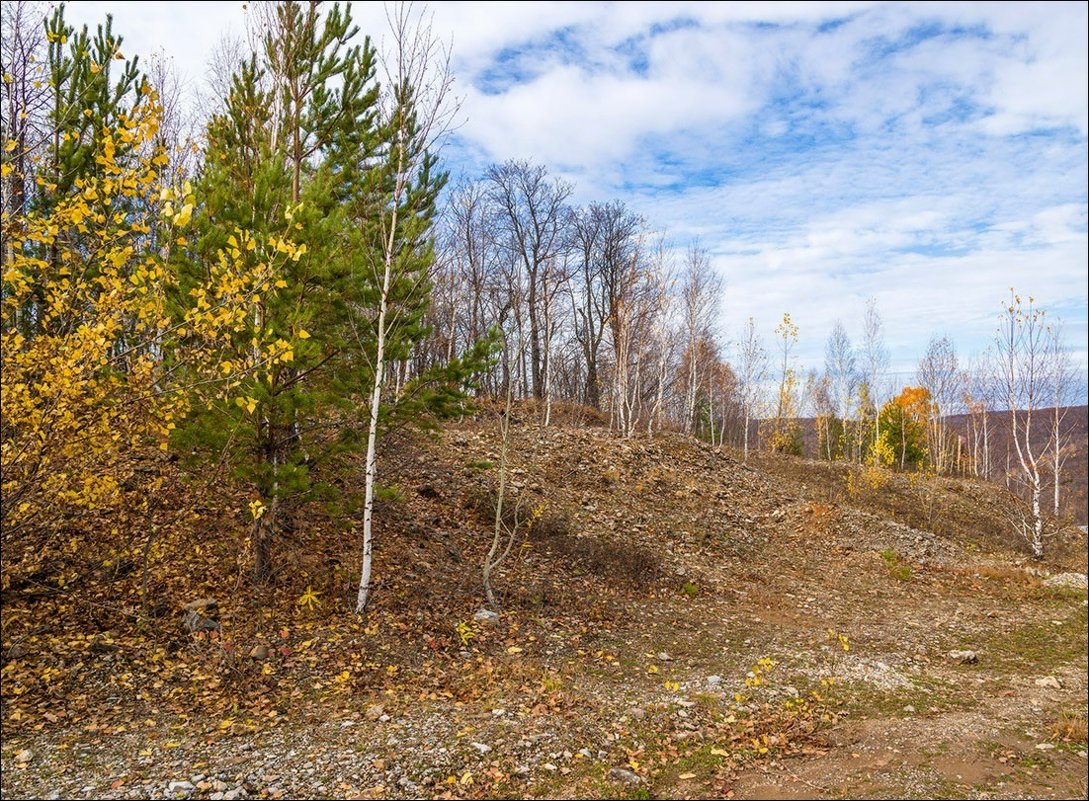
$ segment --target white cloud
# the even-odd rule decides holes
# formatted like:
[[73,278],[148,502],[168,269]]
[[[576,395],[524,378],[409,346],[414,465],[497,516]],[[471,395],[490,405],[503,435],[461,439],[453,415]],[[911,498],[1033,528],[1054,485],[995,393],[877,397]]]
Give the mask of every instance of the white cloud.
[[[1087,134],[1089,130],[1089,17],[1084,3],[515,3],[437,3],[433,8],[433,31],[453,43],[453,62],[465,120],[448,154],[452,169],[473,172],[491,160],[529,158],[577,181],[579,201],[621,197],[682,245],[698,236],[728,280],[725,318],[757,316],[768,334],[782,311],[790,310],[803,329],[803,354],[814,364],[821,362],[824,337],[837,316],[850,325],[866,296],[877,296],[888,323],[890,344],[906,364],[935,330],[953,335],[966,351],[985,341],[1003,291],[1014,285],[1070,312],[1081,324],[1068,329],[1083,360],[1087,349]],[[244,16],[239,2],[198,4],[74,2],[68,16],[89,21],[112,9],[130,47],[145,53],[164,47],[190,77],[200,76],[212,46],[229,25],[240,33]],[[377,41],[386,22],[380,4],[356,4],[352,11]]]

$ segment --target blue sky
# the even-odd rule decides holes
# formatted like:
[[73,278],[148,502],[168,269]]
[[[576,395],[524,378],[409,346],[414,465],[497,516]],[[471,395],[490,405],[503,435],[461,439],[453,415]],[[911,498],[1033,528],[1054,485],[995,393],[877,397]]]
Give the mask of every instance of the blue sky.
[[[821,366],[825,339],[837,318],[858,338],[865,298],[877,297],[896,371],[911,372],[931,335],[950,335],[965,358],[985,347],[1010,286],[1062,316],[1078,363],[1087,363],[1087,133],[1089,129],[1087,3],[907,4],[891,3],[436,3],[430,10],[436,35],[450,42],[462,123],[444,153],[453,174],[477,174],[488,162],[510,158],[534,159],[575,182],[578,202],[621,198],[671,238],[679,252],[697,238],[710,252],[727,285],[720,326],[727,337],[751,314],[768,337],[785,310],[801,328],[800,358],[805,366]],[[132,52],[165,52],[196,89],[217,38],[244,30],[246,11],[236,2],[198,4],[74,2],[69,5],[72,20],[94,22],[109,10]],[[356,16],[377,41],[387,27],[381,5],[356,4]]]

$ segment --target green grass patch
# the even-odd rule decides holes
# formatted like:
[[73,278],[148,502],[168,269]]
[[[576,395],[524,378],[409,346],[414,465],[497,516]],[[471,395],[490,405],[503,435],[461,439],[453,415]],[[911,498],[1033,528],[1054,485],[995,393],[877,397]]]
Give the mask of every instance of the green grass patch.
[[[990,638],[982,652],[982,658],[992,659],[1003,667],[1021,672],[1046,672],[1070,662],[1079,661],[1084,665],[1089,617],[1085,607],[1076,608],[1071,615],[1066,608],[1055,609],[1057,624],[1050,618],[1027,623],[1017,628],[997,633]],[[1058,617],[1065,612],[1065,618]]]
[[889,575],[893,578],[899,581],[909,581],[912,575],[912,569],[910,565],[902,562],[899,555],[891,547],[881,551],[880,554],[885,563],[886,569]]

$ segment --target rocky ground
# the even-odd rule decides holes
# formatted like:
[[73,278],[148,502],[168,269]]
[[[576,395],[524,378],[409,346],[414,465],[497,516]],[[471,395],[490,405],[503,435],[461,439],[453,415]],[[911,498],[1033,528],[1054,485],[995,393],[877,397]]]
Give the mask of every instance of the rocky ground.
[[[378,550],[379,598],[366,621],[344,623],[351,582],[321,584],[322,616],[305,603],[260,627],[223,599],[223,640],[188,635],[163,652],[187,666],[179,673],[151,669],[156,642],[99,638],[95,660],[49,659],[61,646],[31,639],[4,662],[3,797],[148,798],[496,797],[585,798],[1086,798],[1087,626],[1085,537],[1074,529],[1053,542],[1049,562],[1033,564],[1003,533],[1001,498],[993,489],[954,479],[923,483],[783,459],[742,465],[736,453],[666,436],[623,443],[599,428],[521,426],[515,431],[513,484],[529,529],[496,582],[503,600],[497,620],[479,614],[479,559],[489,535],[480,513],[494,484],[499,451],[494,422],[486,419],[450,430],[435,444],[418,444],[394,465],[399,496],[382,511],[389,535]],[[77,677],[87,698],[49,692],[40,665]],[[226,691],[225,664],[242,673],[245,686]],[[224,662],[225,642],[249,656]]]

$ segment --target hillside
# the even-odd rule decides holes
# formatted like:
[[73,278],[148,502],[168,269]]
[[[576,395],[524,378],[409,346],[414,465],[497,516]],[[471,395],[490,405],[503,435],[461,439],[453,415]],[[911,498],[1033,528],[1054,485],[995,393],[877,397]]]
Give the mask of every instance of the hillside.
[[[1062,472],[1060,503],[1062,515],[1083,526],[1089,521],[1089,435],[1089,405],[1066,407],[1063,426],[1069,453]],[[1008,433],[1008,424],[1003,414],[994,414],[989,436],[994,468],[993,481],[1002,482],[1005,470],[1007,449],[1012,447]],[[816,454],[818,450],[818,438],[814,418],[804,418],[800,420],[803,434],[803,445],[806,454]],[[946,420],[951,432],[967,437],[971,421],[968,415],[950,415]],[[1035,425],[1032,445],[1039,450],[1045,449],[1049,434],[1046,426]],[[1053,485],[1048,475],[1045,479],[1045,499],[1050,502]],[[1053,407],[1038,411],[1039,419],[1047,419],[1053,411]],[[754,424],[752,434],[755,440],[759,432],[759,426]],[[1011,452],[1010,457],[1015,465],[1016,454]]]
[[[761,457],[744,466],[737,453],[670,434],[626,441],[561,412],[559,424],[543,430],[526,409],[512,431],[512,489],[532,523],[496,579],[503,612],[496,621],[480,620],[480,564],[489,541],[500,444],[496,416],[486,412],[431,439],[403,437],[387,442],[386,483],[376,529],[376,599],[365,620],[352,616],[359,541],[315,506],[299,512],[275,589],[251,588],[243,569],[242,520],[216,494],[185,535],[187,558],[158,564],[147,587],[139,570],[124,571],[84,608],[41,578],[8,581],[30,555],[5,553],[2,768],[4,797],[206,798],[385,797],[691,798],[750,797],[1086,797],[1086,589],[1051,582],[1049,574],[1086,573],[1086,536],[1072,527],[1056,534],[1041,565],[1009,536],[1002,494],[992,485],[961,479],[929,480],[786,458]],[[192,634],[179,624],[187,602],[214,598],[223,635]],[[133,611],[145,590],[160,616],[141,620]]]
[[[1066,407],[1063,425],[1069,452],[1061,477],[1061,512],[1082,526],[1089,522],[1089,405]],[[1001,470],[1005,463],[1007,449],[1013,446],[1009,441],[1008,426],[1004,421],[994,427],[992,445],[993,453],[997,454]],[[957,415],[949,418],[951,424],[958,433],[965,434],[969,423],[967,415]],[[1048,436],[1048,430],[1037,427],[1032,441],[1036,448],[1044,448]],[[1040,411],[1041,419],[1048,419],[1055,407]],[[1049,491],[1053,486],[1048,480]],[[1011,458],[1016,459],[1015,453]]]

